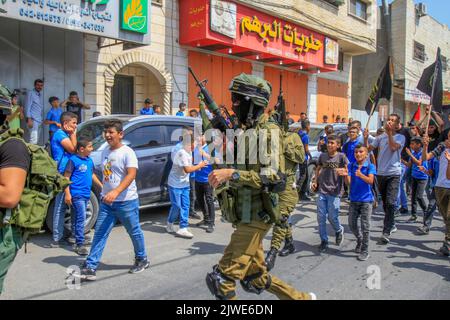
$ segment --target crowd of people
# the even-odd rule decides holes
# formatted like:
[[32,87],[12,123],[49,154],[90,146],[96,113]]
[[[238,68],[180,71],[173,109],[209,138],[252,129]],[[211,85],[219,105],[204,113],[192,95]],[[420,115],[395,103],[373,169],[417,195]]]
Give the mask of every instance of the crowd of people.
[[[389,245],[391,234],[397,231],[396,216],[410,214],[409,222],[416,222],[419,216],[418,204],[423,213],[423,224],[417,228],[417,235],[429,234],[436,208],[441,213],[446,229],[443,244],[439,250],[445,257],[449,255],[450,235],[450,129],[445,130],[441,115],[427,111],[425,117],[404,127],[398,114],[391,114],[385,125],[377,131],[376,137],[372,137],[358,120],[349,119],[347,133],[339,136],[334,133],[332,125],[326,125],[324,137],[320,139],[318,147],[320,153],[311,191],[317,193],[317,217],[320,242],[317,250],[322,253],[328,250],[327,220],[334,230],[336,246],[341,246],[345,236],[345,226],[340,217],[341,199],[346,196],[350,202],[348,221],[349,228],[356,238],[355,251],[359,260],[364,261],[370,257],[370,223],[373,210],[381,201],[385,215],[383,231],[378,244]],[[139,222],[139,202],[135,178],[139,166],[134,150],[122,143],[124,135],[122,121],[115,119],[105,121],[104,130],[105,139],[109,146],[102,153],[102,180],[94,174],[94,165],[90,155],[93,150],[92,141],[85,137],[77,137],[77,127],[82,118],[82,110],[91,108],[80,101],[76,92],[70,92],[69,97],[61,103],[58,97],[49,97],[50,110],[44,120],[42,116],[41,93],[44,83],[38,79],[33,90],[28,94],[24,109],[17,102],[17,96],[12,96],[12,113],[6,118],[11,128],[20,126],[20,120],[25,118],[30,131],[30,143],[37,143],[42,124],[49,126],[51,155],[57,164],[58,171],[73,182],[55,200],[51,248],[65,246],[69,241],[78,255],[87,256],[80,274],[83,279],[95,280],[98,266],[109,235],[116,222],[120,221],[129,235],[134,248],[135,262],[129,273],[139,273],[149,267],[144,238]],[[196,225],[205,228],[208,233],[214,232],[215,222],[214,188],[210,180],[214,158],[208,151],[205,136],[195,136],[192,128],[185,127],[181,141],[173,148],[171,156],[173,163],[168,179],[171,207],[167,217],[166,231],[191,240],[194,235],[189,229],[189,218],[202,218]],[[300,201],[312,201],[308,183],[308,161],[311,157],[309,146],[310,123],[305,112],[300,117],[301,129],[297,131],[303,146],[305,160],[299,167],[300,177],[296,184]],[[86,236],[84,230],[86,211],[91,189],[94,184],[101,190],[101,203],[93,239]],[[146,99],[140,115],[161,115],[161,108],[150,99]],[[20,161],[9,154],[9,162],[1,163],[0,170],[15,160],[17,169],[22,169],[30,165],[25,156]],[[71,235],[64,234],[64,218],[68,207],[72,208]],[[285,256],[294,253],[292,238],[280,255]],[[21,146],[5,145],[0,146],[0,156]],[[177,116],[186,116],[186,104],[180,103]],[[238,120],[226,117],[226,106],[219,106],[224,116],[230,122]],[[200,116],[196,110],[190,110],[189,115],[194,118]],[[195,213],[195,202],[201,210],[203,217]],[[335,121],[346,123],[346,119],[337,116]],[[292,117],[287,113],[288,123],[293,124]],[[411,211],[408,207],[408,194],[411,201]],[[323,120],[326,124],[329,118],[324,116]],[[178,231],[174,225],[179,222]]]
[[[416,231],[417,235],[425,235],[429,233],[434,214],[437,208],[443,217],[446,230],[443,244],[439,250],[444,256],[449,256],[450,225],[449,206],[450,171],[448,164],[450,157],[450,144],[449,129],[444,130],[444,122],[438,113],[432,112],[427,107],[425,116],[419,121],[411,121],[407,127],[403,126],[399,115],[391,114],[385,125],[378,129],[375,137],[371,136],[367,130],[362,130],[360,121],[352,120],[348,125],[348,132],[339,136],[334,134],[332,125],[326,125],[324,138],[319,141],[318,149],[321,153],[312,185],[313,190],[318,193],[317,206],[318,210],[317,217],[321,242],[318,251],[325,252],[328,248],[328,240],[326,225],[327,218],[335,232],[337,246],[343,242],[344,228],[339,219],[341,198],[348,197],[350,203],[348,223],[357,240],[355,251],[359,254],[357,259],[365,261],[369,258],[369,236],[371,212],[381,201],[385,215],[383,231],[378,243],[384,245],[390,243],[390,236],[397,231],[395,218],[401,215],[409,215],[408,223],[415,223],[419,216],[418,205],[422,211],[423,221]],[[305,193],[304,182],[308,171],[301,165],[298,186],[301,193],[301,199],[310,200]],[[298,132],[307,151],[308,147],[309,120],[302,120],[302,128]],[[410,210],[408,206],[408,196],[411,203]],[[428,127],[427,121],[431,119]]]

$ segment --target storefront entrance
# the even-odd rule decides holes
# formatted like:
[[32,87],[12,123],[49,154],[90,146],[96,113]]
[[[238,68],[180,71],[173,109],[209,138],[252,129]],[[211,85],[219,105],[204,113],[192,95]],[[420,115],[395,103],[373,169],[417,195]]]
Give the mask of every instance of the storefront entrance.
[[119,75],[115,75],[114,80],[113,92],[112,99],[112,114],[134,114],[134,78],[131,76]]

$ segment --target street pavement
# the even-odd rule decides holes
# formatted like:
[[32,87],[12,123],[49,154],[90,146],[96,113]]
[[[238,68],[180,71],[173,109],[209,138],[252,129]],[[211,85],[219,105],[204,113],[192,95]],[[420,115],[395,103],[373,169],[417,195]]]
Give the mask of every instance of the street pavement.
[[[219,260],[232,232],[232,225],[222,222],[218,210],[215,233],[209,234],[202,228],[190,227],[195,237],[190,240],[175,237],[164,230],[168,207],[141,211],[141,221],[151,264],[150,268],[139,274],[127,274],[133,262],[133,252],[131,242],[124,228],[118,224],[112,231],[97,273],[97,281],[78,284],[66,280],[68,267],[77,265],[84,260],[72,252],[70,247],[50,249],[45,247],[51,240],[49,233],[34,236],[27,247],[27,253],[21,250],[7,276],[3,293],[0,300],[19,299],[64,299],[68,300],[87,299],[159,299],[204,300],[213,299],[205,284],[205,276]],[[293,216],[295,244],[298,250],[295,254],[285,257],[278,257],[273,273],[300,290],[317,293],[318,299],[367,299],[371,300],[390,299],[417,299],[421,300],[450,299],[450,259],[437,254],[444,236],[442,219],[437,212],[430,234],[425,236],[416,235],[415,231],[420,223],[407,223],[408,215],[397,218],[398,231],[392,235],[391,242],[388,246],[377,245],[376,241],[381,234],[384,214],[378,209],[372,216],[370,251],[371,256],[368,261],[360,262],[353,251],[356,242],[348,227],[348,215],[342,215],[341,220],[346,230],[344,243],[339,247],[334,245],[334,233],[329,228],[330,248],[327,254],[319,254],[317,250],[319,240],[316,217],[316,203],[299,203]],[[276,297],[266,292],[258,296],[247,293],[237,284],[237,294],[240,299],[275,299]],[[269,249],[271,232],[264,241],[265,250]],[[348,213],[348,203],[343,202],[341,214]],[[194,225],[199,220],[191,220]]]

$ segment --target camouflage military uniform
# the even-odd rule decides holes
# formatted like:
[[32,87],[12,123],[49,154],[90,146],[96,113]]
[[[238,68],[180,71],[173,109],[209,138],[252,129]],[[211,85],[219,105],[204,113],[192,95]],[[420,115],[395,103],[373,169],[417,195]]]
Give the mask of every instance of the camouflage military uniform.
[[[226,216],[228,211],[233,211],[238,220],[234,221],[235,230],[219,264],[213,267],[213,272],[208,274],[206,279],[209,290],[219,299],[236,299],[235,289],[236,285],[235,281],[239,280],[244,290],[258,294],[265,290],[276,295],[280,299],[312,299],[311,294],[300,292],[276,277],[269,274],[265,265],[262,241],[272,226],[261,214],[267,210],[264,204],[262,192],[266,178],[271,182],[279,181],[284,172],[284,154],[280,151],[277,157],[279,172],[273,172],[269,175],[261,176],[261,169],[265,167],[260,163],[260,158],[255,165],[248,162],[243,165],[238,163],[236,172],[239,177],[231,181],[229,191],[233,196],[228,207],[219,196],[222,212]],[[249,94],[253,102],[258,103],[264,107],[266,106],[270,96],[271,88],[263,79],[243,74],[233,79],[231,91],[235,90],[236,82],[248,83],[253,91],[264,90],[269,93],[267,99],[262,103],[253,100],[253,96]],[[256,125],[252,127],[258,131],[265,128],[269,131],[268,146],[271,140],[277,138],[282,142],[282,132],[276,124],[269,122],[263,113],[257,118]],[[246,156],[247,160],[256,150],[248,150]],[[232,203],[236,203],[234,210],[230,210]],[[278,137],[270,136],[277,133]]]
[[292,239],[292,230],[291,225],[287,222],[290,216],[299,200],[295,182],[296,171],[298,164],[303,162],[305,155],[303,145],[299,136],[295,133],[288,133],[289,137],[290,137],[288,142],[285,146],[285,162],[287,181],[286,190],[279,194],[280,210],[283,219],[278,223],[274,225],[271,246],[275,250],[280,250],[282,242],[286,239]]

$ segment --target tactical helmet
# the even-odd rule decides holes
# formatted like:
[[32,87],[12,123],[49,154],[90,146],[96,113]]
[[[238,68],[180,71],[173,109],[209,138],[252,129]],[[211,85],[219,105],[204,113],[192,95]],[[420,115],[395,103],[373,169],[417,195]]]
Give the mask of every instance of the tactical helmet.
[[0,107],[10,107],[11,101],[11,93],[9,89],[5,86],[1,84],[0,85]]
[[254,104],[260,106],[264,108],[268,105],[272,91],[272,88],[269,82],[259,77],[242,73],[240,75],[233,78],[230,85],[229,90],[234,93],[241,95],[246,96],[250,98]]

